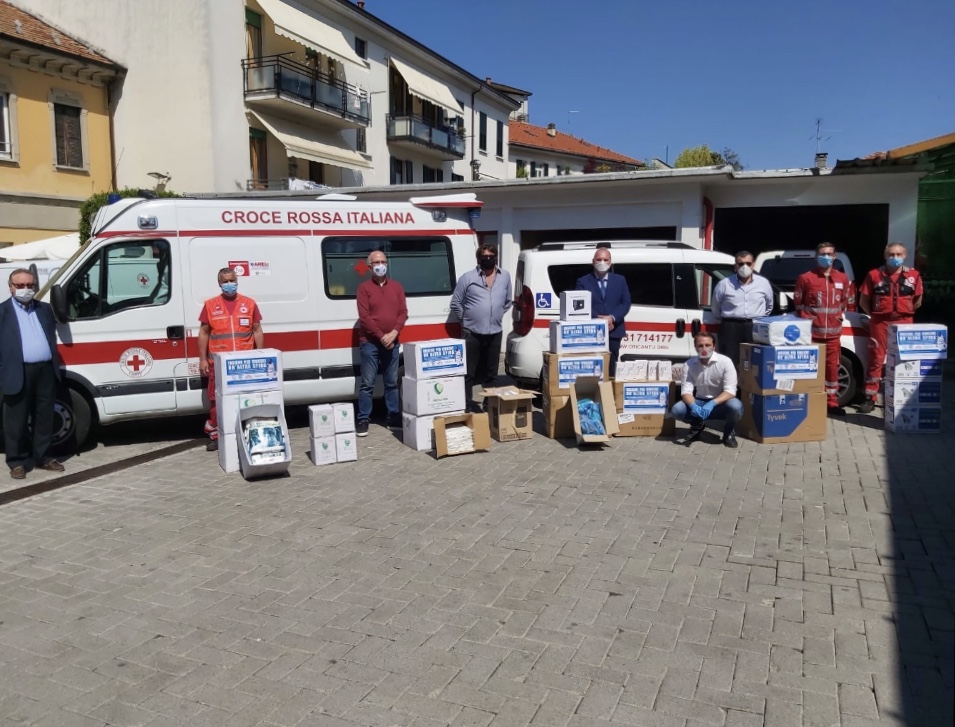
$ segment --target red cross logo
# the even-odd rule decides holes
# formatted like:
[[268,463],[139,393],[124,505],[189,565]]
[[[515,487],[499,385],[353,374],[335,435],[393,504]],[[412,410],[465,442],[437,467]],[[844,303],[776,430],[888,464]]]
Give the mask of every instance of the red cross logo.
[[140,368],[148,363],[137,354],[127,360],[126,365],[131,368],[138,373]]
[[371,269],[367,264],[365,260],[363,259],[354,265],[354,270],[361,276],[366,275]]

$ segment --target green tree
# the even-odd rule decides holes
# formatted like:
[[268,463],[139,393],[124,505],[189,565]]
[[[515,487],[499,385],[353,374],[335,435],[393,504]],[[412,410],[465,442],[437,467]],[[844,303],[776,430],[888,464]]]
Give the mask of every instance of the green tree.
[[[80,242],[84,242],[90,238],[92,221],[97,211],[108,203],[108,196],[112,192],[101,192],[93,195],[82,204],[79,211],[80,217],[78,229]],[[147,191],[158,197],[179,197],[179,194],[167,190],[159,192],[134,188],[125,188],[114,192],[122,198],[143,197]]]
[[739,172],[743,167],[736,152],[726,146],[722,152],[713,151],[706,144],[695,147],[687,147],[676,158],[674,166],[680,168],[729,165]]

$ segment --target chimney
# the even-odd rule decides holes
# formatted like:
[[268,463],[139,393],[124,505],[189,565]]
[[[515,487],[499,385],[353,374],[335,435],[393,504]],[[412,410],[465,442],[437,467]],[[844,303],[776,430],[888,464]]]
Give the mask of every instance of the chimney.
[[491,77],[486,77],[486,84],[490,85],[492,82],[492,81]]
[[817,152],[815,155],[815,168],[823,169],[827,167],[827,158],[828,154],[825,152]]
[[556,125],[555,123],[549,123],[547,127],[547,132],[548,136],[552,137],[556,137],[557,134]]
[[360,9],[364,9],[365,5],[365,0],[357,0],[357,5]]

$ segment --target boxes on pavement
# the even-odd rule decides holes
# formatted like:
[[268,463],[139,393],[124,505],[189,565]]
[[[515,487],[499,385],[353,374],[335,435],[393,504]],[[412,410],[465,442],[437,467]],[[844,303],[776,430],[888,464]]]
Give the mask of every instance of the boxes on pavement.
[[564,321],[582,318],[587,320],[591,319],[591,295],[590,291],[575,291],[565,291],[560,293],[560,320]]
[[570,396],[552,395],[545,393],[543,397],[543,414],[546,436],[553,439],[575,438],[573,415],[570,400]]
[[405,376],[415,379],[422,379],[453,376],[463,376],[467,373],[465,341],[461,339],[448,338],[426,341],[419,341],[402,344],[405,370]]
[[886,357],[886,380],[942,380],[942,365],[940,361],[935,359],[923,359],[901,360],[897,352],[889,351]]
[[[609,382],[601,382],[597,377],[579,377],[574,383],[570,390],[571,410],[573,418],[575,436],[579,444],[588,444],[608,442],[612,436],[619,431],[613,393],[613,385]],[[579,402],[584,399],[589,399],[596,405],[605,434],[584,433],[581,422]]]
[[614,381],[614,395],[619,431],[615,436],[621,437],[656,436],[673,434],[675,427],[675,420],[666,417],[673,400],[673,384],[669,382],[628,382]]
[[336,459],[339,462],[354,461],[358,460],[357,444],[357,435],[353,432],[339,433],[335,435]]
[[891,406],[887,400],[885,404],[884,420],[885,430],[897,433],[941,433],[941,420],[942,410],[941,406]]
[[236,434],[238,438],[240,471],[245,479],[282,474],[288,470],[292,457],[288,430],[282,406],[266,404],[240,409]]
[[912,380],[890,381],[886,380],[885,385],[885,408],[893,407],[897,408],[906,407],[919,407],[927,405],[941,405],[942,399],[942,381],[918,381]]
[[[487,414],[470,413],[468,414],[435,416],[433,423],[434,427],[435,449],[436,458],[480,451],[488,451],[490,447],[489,419]],[[463,428],[468,429],[470,433],[463,437],[459,437],[459,430]]]
[[754,342],[774,346],[807,345],[812,344],[811,331],[812,320],[794,315],[769,316],[755,319],[752,324],[752,333]]
[[[433,437],[434,420],[437,415],[416,416],[403,411],[402,416],[402,440],[405,445],[417,451],[429,451],[434,448]],[[448,412],[442,415],[460,415],[466,413],[462,411]]]
[[355,431],[355,421],[354,404],[350,402],[334,403],[333,407],[335,430],[335,434],[340,434]]
[[545,374],[544,393],[553,396],[569,396],[570,385],[579,376],[595,376],[602,380],[609,371],[610,361],[610,353],[572,354],[556,354],[548,352],[543,353]]
[[889,325],[887,341],[887,353],[896,353],[899,360],[939,360],[947,358],[947,327],[939,324],[893,324]]
[[402,381],[402,406],[404,412],[417,416],[421,416],[448,413],[464,410],[466,406],[466,399],[464,378],[460,376],[417,379],[405,376]]
[[615,376],[615,380],[622,381],[645,381],[650,380],[649,375],[650,361],[643,359],[618,361]]
[[759,443],[780,443],[824,441],[827,433],[827,411],[825,392],[803,393],[763,394],[752,392],[744,392],[742,396],[744,412],[736,430],[741,436]]
[[582,321],[550,321],[549,332],[549,349],[551,353],[597,353],[609,351],[608,325],[606,320],[592,320]]
[[660,360],[656,363],[658,364],[657,376],[657,380],[663,382],[669,382],[673,380],[672,362],[667,360]]
[[335,463],[337,462],[336,443],[336,439],[333,434],[332,436],[326,436],[310,437],[310,458],[315,466]]
[[824,381],[825,367],[819,363],[824,361],[824,346],[816,344],[805,346],[772,346],[756,344],[741,344],[740,349],[739,386],[745,392],[762,393],[773,391],[799,394],[824,392]]
[[217,399],[226,395],[254,391],[281,390],[283,386],[282,352],[276,349],[260,349],[244,351],[226,352],[213,354],[215,370],[215,391]]
[[488,408],[490,431],[492,438],[500,442],[528,439],[533,436],[533,403],[536,393],[532,391],[522,390],[512,386],[485,389],[484,393]]
[[239,439],[234,431],[230,433],[220,432],[218,438],[218,462],[223,471],[227,473],[240,472],[239,451]]
[[284,395],[282,390],[270,390],[272,391],[247,392],[224,395],[216,398],[218,426],[220,434],[235,434],[239,411],[245,407],[267,404],[274,404],[284,407]]
[[330,404],[318,404],[309,406],[309,412],[310,434],[311,438],[324,437],[332,437],[335,433],[334,407]]
[[675,432],[675,419],[664,414],[636,414],[632,412],[617,412],[617,419],[619,431],[613,436],[620,437],[643,437],[672,436]]

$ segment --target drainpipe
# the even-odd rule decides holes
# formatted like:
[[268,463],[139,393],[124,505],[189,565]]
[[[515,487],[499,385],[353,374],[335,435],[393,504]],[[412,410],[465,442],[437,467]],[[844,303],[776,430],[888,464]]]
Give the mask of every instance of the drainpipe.
[[470,127],[471,134],[470,153],[470,159],[469,168],[473,170],[472,164],[477,158],[475,152],[475,139],[476,135],[475,128],[476,115],[475,102],[476,95],[482,90],[480,85],[471,95],[471,99],[472,117]]
[[113,101],[114,91],[114,86],[119,80],[115,79],[105,85],[107,97],[108,123],[110,154],[110,168],[111,172],[110,181],[110,191],[117,191],[117,163],[114,118],[114,105]]

